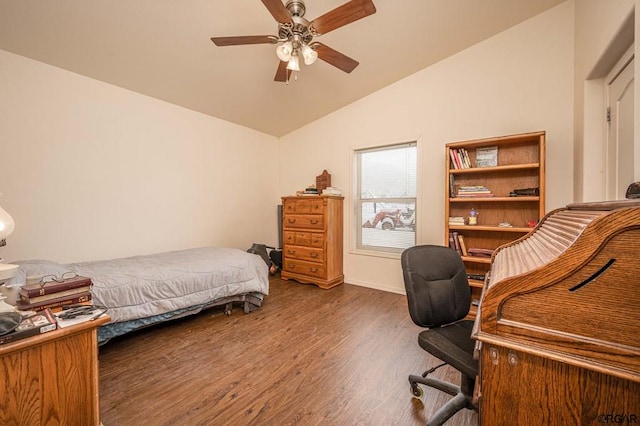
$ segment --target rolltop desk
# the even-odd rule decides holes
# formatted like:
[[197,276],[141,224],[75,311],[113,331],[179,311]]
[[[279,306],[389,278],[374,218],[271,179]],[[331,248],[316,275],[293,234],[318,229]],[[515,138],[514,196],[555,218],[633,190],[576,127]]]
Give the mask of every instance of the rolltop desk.
[[480,365],[477,393],[481,425],[567,425],[640,424],[640,199],[610,202],[573,204],[548,213],[533,231],[518,240],[500,247],[493,255],[491,269],[485,280],[473,333]]

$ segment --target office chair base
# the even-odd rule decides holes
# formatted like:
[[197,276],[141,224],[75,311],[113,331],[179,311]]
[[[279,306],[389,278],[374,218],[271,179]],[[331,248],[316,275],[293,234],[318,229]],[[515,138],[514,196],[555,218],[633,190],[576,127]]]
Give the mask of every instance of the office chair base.
[[416,398],[420,398],[424,395],[424,391],[418,384],[422,384],[436,389],[446,393],[454,397],[436,411],[434,415],[428,421],[427,426],[441,426],[457,412],[464,408],[469,409],[476,409],[472,402],[471,398],[463,393],[460,387],[434,378],[418,376],[419,375],[410,375],[409,379],[412,395]]
[[[416,375],[409,375],[409,383],[410,383],[413,395],[417,397],[421,397],[424,393],[422,389],[417,384],[422,384],[439,390],[454,396],[461,392],[460,387],[444,381],[437,379],[428,377],[424,377]],[[422,394],[419,396],[416,394],[418,393]]]
[[462,393],[459,393],[436,411],[436,413],[427,421],[427,426],[441,426],[451,418],[455,414],[463,408],[472,409],[474,408],[467,396]]

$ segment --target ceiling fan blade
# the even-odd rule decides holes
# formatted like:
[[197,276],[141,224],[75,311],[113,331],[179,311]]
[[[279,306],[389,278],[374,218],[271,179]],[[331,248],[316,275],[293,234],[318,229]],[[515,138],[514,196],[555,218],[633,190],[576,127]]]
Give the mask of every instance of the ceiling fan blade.
[[324,34],[343,26],[368,16],[377,12],[372,0],[352,0],[328,12],[312,21],[311,26],[317,33]]
[[274,81],[282,82],[286,82],[288,81],[292,71],[287,69],[287,62],[283,61],[279,61],[279,62]]
[[270,35],[256,35],[254,36],[240,36],[218,37],[212,37],[211,39],[214,44],[218,46],[250,45],[251,44],[272,44],[277,42],[277,37]]
[[319,42],[311,43],[311,47],[318,53],[318,58],[338,68],[347,73],[349,73],[359,65],[359,62]]
[[263,3],[268,10],[278,23],[284,23],[291,22],[291,16],[288,10],[284,5],[281,0],[262,0]]

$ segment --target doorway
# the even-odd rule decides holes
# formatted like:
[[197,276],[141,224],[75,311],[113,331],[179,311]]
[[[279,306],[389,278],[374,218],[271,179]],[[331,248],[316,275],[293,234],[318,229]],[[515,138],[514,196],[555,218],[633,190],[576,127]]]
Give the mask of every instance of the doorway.
[[606,200],[624,199],[628,185],[633,182],[635,173],[634,166],[635,151],[634,146],[634,66],[633,45],[625,54],[607,77],[606,82],[607,104],[607,131],[605,145],[605,174]]

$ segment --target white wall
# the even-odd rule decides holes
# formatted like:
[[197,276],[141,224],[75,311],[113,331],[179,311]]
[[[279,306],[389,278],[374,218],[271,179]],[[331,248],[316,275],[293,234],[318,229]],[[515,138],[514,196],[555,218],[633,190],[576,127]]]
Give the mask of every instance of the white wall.
[[277,162],[268,160],[277,156],[277,139],[242,127],[0,50],[0,194],[0,205],[14,217],[16,228],[5,247],[0,248],[0,256],[8,260],[43,258],[64,262],[102,259],[209,245],[221,245],[247,249],[253,241],[277,244],[276,206],[277,202]]
[[[623,28],[624,21],[635,13],[635,24],[637,29],[640,13],[636,8],[634,13],[634,0],[603,1],[599,0],[575,0],[575,37],[574,120],[576,178],[574,188],[576,201],[597,201],[605,199],[605,166],[604,159],[606,126],[604,120],[604,78],[628,46],[629,30],[631,34],[629,42],[633,41],[633,28]],[[635,146],[640,148],[640,124],[639,99],[640,87],[635,83],[635,111],[636,117]],[[635,80],[637,83],[640,72],[636,58]],[[637,53],[640,48],[635,34],[635,48]],[[636,174],[640,172],[640,167],[636,167]],[[639,156],[640,149],[636,149]]]
[[281,195],[292,194],[314,180],[315,175],[326,169],[332,174],[332,184],[345,192],[345,282],[398,292],[405,291],[398,258],[362,256],[350,252],[352,223],[351,170],[350,158],[353,148],[413,140],[419,140],[419,167],[421,171],[418,212],[418,243],[444,244],[444,145],[449,142],[542,130],[547,131],[547,211],[572,202],[573,167],[572,162],[573,142],[573,2],[566,2],[542,14],[400,81],[282,138],[280,146],[281,154],[280,189]]
[[[584,157],[598,157],[582,147],[583,80],[637,1],[569,0],[559,6],[388,87],[282,138],[280,142],[266,135],[0,50],[0,204],[15,217],[16,230],[0,253],[7,260],[43,257],[63,262],[116,257],[211,244],[244,248],[254,241],[276,244],[275,207],[281,195],[291,194],[312,182],[324,168],[332,174],[332,183],[345,191],[345,272],[347,282],[401,292],[403,288],[399,263],[395,258],[373,257],[351,254],[351,153],[354,148],[412,140],[419,140],[421,174],[418,243],[443,244],[444,200],[444,143],[455,141],[541,130],[547,130],[547,211],[573,201],[573,182],[579,182],[576,197],[581,197]],[[636,83],[636,123],[640,123],[639,95]]]

